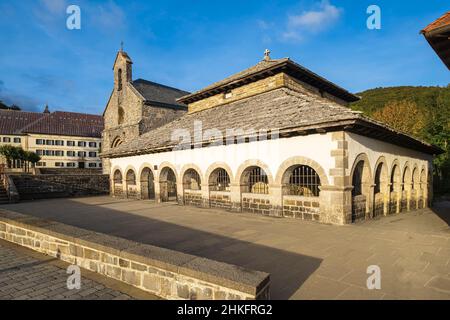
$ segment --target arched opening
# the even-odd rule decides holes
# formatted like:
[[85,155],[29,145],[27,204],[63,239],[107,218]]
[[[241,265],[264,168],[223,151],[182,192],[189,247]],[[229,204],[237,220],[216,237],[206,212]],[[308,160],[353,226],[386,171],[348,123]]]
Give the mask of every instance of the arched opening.
[[122,69],[118,69],[118,75],[117,75],[118,77],[117,82],[118,86],[117,90],[120,91],[122,90]]
[[122,143],[122,141],[120,137],[116,137],[111,144],[111,148],[115,148],[121,145]]
[[159,180],[160,186],[160,194],[161,200],[162,202],[177,201],[177,182],[175,173],[172,169],[168,167],[164,167],[161,171]]
[[412,186],[410,202],[410,206],[411,210],[414,210],[418,208],[419,188],[420,181],[419,172],[417,168],[415,168],[413,169],[412,178]]
[[406,166],[403,173],[402,182],[403,186],[402,190],[401,207],[401,211],[409,211],[410,209],[410,197],[411,193],[412,183],[411,171],[408,166]]
[[245,169],[242,175],[241,180],[241,191],[244,193],[265,194],[269,194],[268,178],[266,173],[261,167],[257,166],[252,166]]
[[146,167],[142,171],[140,179],[141,191],[141,198],[145,200],[154,200],[155,198],[154,176],[152,171],[150,168]]
[[374,180],[374,207],[373,218],[383,216],[385,211],[385,197],[388,190],[388,172],[386,164],[384,162],[380,162],[376,168]]
[[390,181],[390,196],[389,213],[392,214],[399,212],[399,198],[401,195],[402,190],[401,181],[401,175],[399,166],[395,163],[392,169]]
[[418,207],[420,209],[425,207],[425,195],[427,186],[426,185],[426,177],[425,170],[422,170],[420,174],[419,192]]
[[352,192],[352,222],[357,222],[365,219],[368,211],[368,202],[370,198],[370,169],[366,160],[359,160],[356,164],[353,171],[352,178],[352,183],[353,187]]
[[123,108],[119,106],[118,111],[118,123],[119,125],[124,123],[125,113]]
[[230,177],[228,173],[225,169],[221,168],[217,168],[210,174],[209,178],[209,182],[208,180],[210,191],[230,191]]
[[282,179],[283,197],[282,201],[283,205],[283,215],[285,216],[298,218],[306,220],[319,220],[320,210],[320,205],[319,198],[321,182],[319,175],[312,167],[305,165],[293,165],[286,170],[283,174]]
[[196,190],[201,190],[201,181],[199,173],[195,170],[193,169],[189,169],[184,173],[183,178],[183,189],[186,190],[193,190],[198,191]]
[[118,196],[119,197],[123,196],[123,179],[121,171],[118,169],[114,171],[113,178],[113,188],[114,196]]
[[126,174],[126,185],[127,197],[130,198],[136,199],[137,198],[136,181],[136,175],[133,169],[129,169]]

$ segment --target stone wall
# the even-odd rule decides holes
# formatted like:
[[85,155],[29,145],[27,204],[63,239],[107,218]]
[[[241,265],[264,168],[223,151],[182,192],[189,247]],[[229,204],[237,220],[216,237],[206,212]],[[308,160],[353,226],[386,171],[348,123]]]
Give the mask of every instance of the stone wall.
[[357,195],[359,196],[354,196],[352,199],[352,220],[355,222],[360,221],[365,219],[366,213],[366,196],[362,195]]
[[185,114],[187,110],[179,108],[161,107],[148,105],[144,105],[142,109],[142,118],[139,124],[139,133],[142,134],[168,123],[180,117]]
[[257,194],[245,193],[242,196],[242,211],[260,214],[265,215],[271,215],[272,206],[270,202],[270,195]]
[[309,220],[320,221],[320,205],[319,198],[310,197],[292,196],[283,196],[283,216],[301,219],[305,220]]
[[397,206],[398,208],[397,201],[397,192],[391,192],[390,196],[389,207],[389,213],[392,214],[396,214],[397,212]]
[[166,299],[218,299],[222,300],[257,299],[269,299],[269,288],[270,278],[267,273],[245,269],[240,267],[166,249],[143,244],[66,225],[59,223],[4,210],[0,210],[0,239],[12,242],[45,254],[58,258],[71,264],[75,264],[83,268],[121,281]]
[[374,197],[374,214],[373,212],[374,217],[379,217],[384,215],[384,194],[382,193],[376,193]]
[[187,205],[202,207],[203,205],[202,194],[200,190],[185,190],[184,195],[184,204]]
[[222,191],[224,192],[218,191],[211,191],[210,194],[210,202],[209,200],[210,207],[217,208],[227,209],[231,209],[231,199],[230,192]]
[[104,195],[108,194],[110,190],[109,179],[108,175],[50,175],[38,175],[34,176],[30,175],[11,175],[11,178],[19,194],[20,200],[27,200],[51,198],[72,197],[98,195]]

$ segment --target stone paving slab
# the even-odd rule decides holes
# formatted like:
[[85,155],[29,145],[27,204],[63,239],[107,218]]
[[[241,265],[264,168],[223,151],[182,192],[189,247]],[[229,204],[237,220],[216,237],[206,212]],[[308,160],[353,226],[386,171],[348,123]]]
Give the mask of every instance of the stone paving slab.
[[68,290],[66,283],[69,275],[66,272],[68,264],[56,259],[30,250],[2,240],[0,240],[0,300],[119,300],[142,299],[156,299],[156,297],[114,280],[94,274],[88,271],[81,269],[81,289]]
[[[108,197],[89,197],[91,198],[45,200],[0,206],[2,208],[57,221],[79,227],[124,238],[129,240],[179,251],[256,270],[271,273],[271,299],[450,299],[450,230],[448,224],[450,220],[450,202],[440,204],[435,210],[427,209],[385,217],[381,219],[340,227],[290,219],[278,219],[256,215],[232,213],[213,209],[202,209],[165,203],[159,204],[149,201],[138,201],[120,200]],[[367,267],[375,264],[381,267],[381,290],[367,290]]]

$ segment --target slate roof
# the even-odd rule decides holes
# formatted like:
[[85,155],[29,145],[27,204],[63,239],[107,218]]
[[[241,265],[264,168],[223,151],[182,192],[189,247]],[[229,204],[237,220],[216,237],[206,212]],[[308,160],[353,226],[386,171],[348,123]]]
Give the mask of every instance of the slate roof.
[[90,137],[100,138],[104,125],[103,117],[98,115],[56,111],[52,113],[41,113],[14,111],[4,111],[0,110],[0,134],[24,134],[28,133],[60,135],[71,136]]
[[142,79],[138,79],[131,82],[131,84],[144,98],[148,104],[154,104],[164,106],[169,106],[181,108],[185,110],[187,106],[185,104],[175,101],[181,97],[189,94],[189,92],[178,89]]
[[330,93],[348,102],[353,102],[360,99],[341,87],[320,76],[308,69],[296,63],[288,58],[277,59],[263,60],[251,67],[210,85],[198,91],[178,99],[178,102],[185,103],[191,103],[205,98],[212,95],[223,92],[248,83],[254,81],[267,77],[279,72],[284,72],[294,77],[315,87]]
[[219,129],[224,136],[227,129],[257,130],[280,130],[281,137],[287,132],[317,130],[318,128],[347,127],[355,126],[355,133],[359,127],[367,131],[377,132],[392,136],[391,142],[395,143],[395,139],[399,139],[398,143],[405,146],[417,148],[424,152],[438,152],[439,150],[430,145],[398,132],[386,126],[365,117],[360,113],[326,99],[310,94],[300,93],[287,88],[280,88],[249,98],[190,114],[186,114],[179,118],[165,125],[146,133],[134,140],[102,154],[101,157],[118,157],[164,151],[170,151],[177,143],[171,140],[172,133],[177,129],[187,129],[193,138],[194,121],[201,121],[203,131],[210,129]]

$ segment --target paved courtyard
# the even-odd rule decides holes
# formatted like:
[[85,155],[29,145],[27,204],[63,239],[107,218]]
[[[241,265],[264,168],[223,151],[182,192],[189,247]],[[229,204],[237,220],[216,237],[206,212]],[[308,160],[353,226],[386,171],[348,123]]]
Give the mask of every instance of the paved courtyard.
[[81,270],[81,285],[80,289],[69,290],[66,283],[69,275],[66,272],[68,264],[59,260],[4,241],[0,239],[0,300],[119,300],[142,299],[151,299],[155,297],[118,281],[101,276],[85,270]]
[[[355,225],[341,227],[289,219],[272,218],[249,214],[238,214],[217,210],[178,206],[174,204],[159,204],[149,201],[138,201],[120,200],[108,197],[93,197],[89,198],[45,200],[0,206],[7,209],[58,221],[68,224],[141,242],[181,251],[257,270],[271,273],[271,297],[275,299],[450,299],[450,202],[442,202],[434,210],[426,209],[411,213],[396,215]],[[366,284],[368,276],[366,272],[369,265],[378,265],[381,269],[381,290],[368,290]]]

